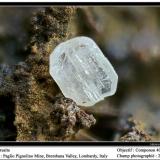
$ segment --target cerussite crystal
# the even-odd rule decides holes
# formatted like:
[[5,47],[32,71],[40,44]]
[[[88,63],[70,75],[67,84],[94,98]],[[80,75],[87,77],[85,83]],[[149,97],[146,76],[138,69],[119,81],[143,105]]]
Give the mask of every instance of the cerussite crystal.
[[87,37],[77,37],[64,42],[59,44],[54,50],[50,56],[50,73],[51,75],[58,85],[65,97],[69,98],[75,101],[78,105],[83,106],[91,106],[100,101],[104,99],[105,97],[113,95],[116,91],[118,79],[118,77],[111,64],[93,40]]

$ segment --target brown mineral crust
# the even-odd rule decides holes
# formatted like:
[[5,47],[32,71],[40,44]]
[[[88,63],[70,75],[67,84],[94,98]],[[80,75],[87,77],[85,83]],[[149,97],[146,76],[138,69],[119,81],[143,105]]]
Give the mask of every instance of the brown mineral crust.
[[54,124],[57,124],[57,131],[52,133],[57,133],[57,135],[53,135],[58,139],[56,140],[60,140],[59,137],[61,137],[61,140],[70,137],[70,135],[74,135],[79,129],[84,128],[88,128],[93,125],[94,125],[96,121],[92,115],[89,115],[79,108],[73,100],[63,97],[65,96],[60,95],[56,98],[55,102],[56,101],[51,114],[51,117]]
[[128,120],[128,122],[131,126],[131,127],[128,131],[127,133],[120,138],[120,141],[124,141],[125,142],[130,141],[128,142],[133,141],[138,141],[136,142],[143,141],[150,141],[152,140],[151,136],[144,131],[143,126],[141,123],[136,121],[131,118],[131,119]]
[[[76,132],[80,129],[85,127],[89,127],[95,123],[95,120],[92,115],[89,115],[79,108],[73,101],[61,96],[58,98],[54,98],[60,91],[54,81],[49,74],[49,55],[56,45],[66,39],[68,34],[68,27],[70,23],[72,15],[76,10],[72,7],[49,7],[42,10],[42,9],[36,13],[32,19],[31,28],[31,40],[27,47],[27,51],[29,55],[25,61],[18,64],[13,67],[1,67],[0,78],[0,95],[11,94],[12,96],[15,107],[15,121],[14,123],[17,128],[17,141],[46,141],[63,140],[67,140],[71,139]],[[4,74],[5,70],[3,69],[8,69],[9,74]]]
[[59,42],[60,41],[62,41],[67,38],[68,32],[67,34],[68,29],[68,25],[71,19],[71,18],[75,11],[74,7],[50,7],[43,10],[42,10],[35,14],[36,15],[32,18],[31,25],[31,31],[32,37],[29,45],[30,45],[31,52],[36,54],[36,53],[40,55],[42,54],[43,56],[50,53],[53,49]]

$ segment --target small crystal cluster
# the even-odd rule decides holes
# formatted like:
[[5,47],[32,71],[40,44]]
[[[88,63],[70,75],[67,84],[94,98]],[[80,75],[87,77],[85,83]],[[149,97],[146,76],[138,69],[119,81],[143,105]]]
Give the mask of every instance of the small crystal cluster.
[[77,37],[64,42],[59,44],[54,50],[50,56],[50,73],[51,75],[58,85],[65,97],[72,99],[80,106],[92,106],[96,103],[104,99],[105,97],[113,95],[116,91],[118,79],[118,77],[111,64],[93,40],[87,37]]

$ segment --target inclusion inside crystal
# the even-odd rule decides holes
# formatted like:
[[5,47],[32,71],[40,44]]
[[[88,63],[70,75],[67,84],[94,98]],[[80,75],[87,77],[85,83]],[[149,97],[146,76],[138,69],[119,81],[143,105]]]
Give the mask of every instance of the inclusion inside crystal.
[[113,95],[116,91],[117,87],[118,77],[111,64],[93,40],[87,37],[77,37],[64,42],[59,44],[50,55],[50,73],[53,78],[61,90],[65,97],[72,99],[80,106],[92,106],[98,102],[104,99],[105,97]]

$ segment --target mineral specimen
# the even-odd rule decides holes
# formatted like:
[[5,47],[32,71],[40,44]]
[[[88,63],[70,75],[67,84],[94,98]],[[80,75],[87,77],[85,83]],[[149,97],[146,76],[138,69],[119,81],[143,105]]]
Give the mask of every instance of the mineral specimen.
[[117,75],[109,61],[105,57],[102,52],[93,40],[87,37],[77,37],[64,42],[59,44],[50,55],[50,73],[51,75],[58,85],[65,97],[72,99],[80,106],[92,106],[96,103],[104,99],[105,97],[113,95],[116,91],[118,79]]

